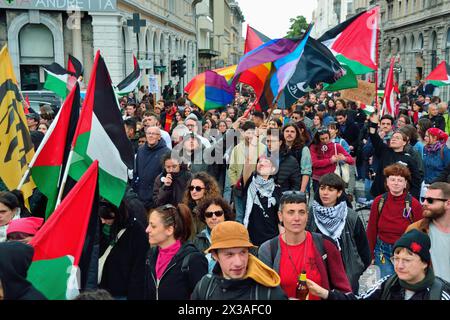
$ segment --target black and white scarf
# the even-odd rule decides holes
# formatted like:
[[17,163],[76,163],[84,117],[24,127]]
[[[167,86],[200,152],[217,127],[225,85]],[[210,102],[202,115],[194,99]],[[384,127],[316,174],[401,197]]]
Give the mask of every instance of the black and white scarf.
[[347,205],[345,201],[340,202],[339,204],[333,207],[327,207],[321,206],[317,201],[313,201],[313,214],[315,222],[318,228],[323,234],[332,238],[340,249],[339,241],[338,240],[340,237],[345,226],[346,218],[348,213],[348,209]]
[[260,175],[253,176],[253,178],[248,188],[246,205],[245,209],[244,224],[245,227],[248,227],[249,219],[252,209],[254,204],[258,205],[264,212],[265,210],[261,203],[257,194],[257,190],[262,197],[268,198],[268,209],[276,205],[276,198],[272,196],[275,189],[275,183],[273,178],[269,178],[268,180],[264,180]]

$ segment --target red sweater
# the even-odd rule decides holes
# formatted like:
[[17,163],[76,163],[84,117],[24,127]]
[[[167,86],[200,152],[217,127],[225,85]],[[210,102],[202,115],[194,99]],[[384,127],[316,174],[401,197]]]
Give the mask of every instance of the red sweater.
[[[403,234],[410,224],[409,218],[403,218],[403,212],[405,208],[406,192],[402,195],[397,197],[388,192],[388,196],[384,204],[381,215],[378,214],[378,205],[383,195],[376,197],[372,205],[367,228],[367,235],[372,257],[373,258],[377,237],[384,242],[390,244],[394,244]],[[413,197],[411,206],[414,222],[418,221],[422,219],[422,207],[418,200]]]
[[337,154],[344,154],[346,157],[346,163],[353,165],[355,161],[345,150],[340,144],[336,144],[336,152],[335,149],[335,143],[330,142],[326,145],[327,147],[327,151],[322,151],[323,145],[310,145],[310,151],[311,155],[313,172],[312,175],[313,180],[319,180],[322,176],[326,174],[333,173],[336,169],[336,163],[332,163],[331,159],[333,155]]

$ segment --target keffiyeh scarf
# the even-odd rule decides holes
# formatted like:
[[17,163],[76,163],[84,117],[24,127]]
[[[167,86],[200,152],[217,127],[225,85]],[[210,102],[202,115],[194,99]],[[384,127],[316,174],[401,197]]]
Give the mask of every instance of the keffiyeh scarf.
[[348,212],[347,203],[344,201],[333,207],[327,207],[321,206],[317,201],[313,201],[313,214],[315,222],[318,228],[323,234],[332,238],[336,243],[340,250],[340,246],[338,240],[340,237],[345,226],[346,219]]
[[273,178],[267,179],[269,180],[264,180],[261,176],[257,175],[253,177],[252,181],[249,186],[247,194],[247,198],[245,210],[244,222],[244,226],[248,228],[249,218],[254,204],[258,205],[264,212],[264,208],[261,203],[257,194],[257,190],[262,197],[268,198],[268,209],[277,204],[276,203],[276,199],[272,196],[275,189],[275,183]]

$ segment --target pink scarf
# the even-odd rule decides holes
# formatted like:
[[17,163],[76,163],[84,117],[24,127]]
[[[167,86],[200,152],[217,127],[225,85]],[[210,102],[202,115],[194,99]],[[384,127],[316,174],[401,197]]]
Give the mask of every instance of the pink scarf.
[[177,240],[174,244],[164,249],[159,248],[159,251],[156,264],[156,271],[157,279],[161,278],[168,265],[172,259],[176,254],[178,252],[182,245],[180,240]]

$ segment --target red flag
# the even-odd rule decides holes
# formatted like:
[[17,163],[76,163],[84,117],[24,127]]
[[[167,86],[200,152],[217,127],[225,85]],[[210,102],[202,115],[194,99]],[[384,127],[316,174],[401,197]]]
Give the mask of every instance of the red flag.
[[271,39],[260,32],[253,28],[248,25],[247,28],[247,32],[245,44],[244,54],[245,54],[255,49],[260,46],[266,42],[270,41]]
[[395,117],[396,112],[395,107],[395,102],[394,98],[395,94],[394,85],[394,73],[393,71],[395,62],[395,58],[391,58],[391,62],[389,72],[387,76],[383,103],[381,115],[389,114],[394,117]]
[[[254,89],[256,95],[259,97],[263,94],[265,82],[270,72],[271,68],[271,63],[260,65],[248,70],[242,74],[239,81],[250,86]],[[245,54],[253,50],[267,42],[271,40],[271,39],[260,32],[253,28],[248,25],[247,28],[247,32],[245,44]],[[257,111],[262,111],[262,108],[258,100],[255,106]]]
[[71,191],[31,241],[30,244],[34,247],[34,251],[33,261],[54,259],[69,255],[74,258],[74,266],[78,265],[85,241],[89,222],[92,212],[92,207],[94,199],[98,176],[98,161],[94,161],[82,178]]

